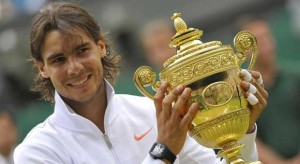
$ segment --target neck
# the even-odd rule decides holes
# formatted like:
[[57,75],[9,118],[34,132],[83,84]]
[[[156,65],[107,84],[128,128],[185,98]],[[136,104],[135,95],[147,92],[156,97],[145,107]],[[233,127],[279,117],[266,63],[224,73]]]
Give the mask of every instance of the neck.
[[105,112],[107,105],[107,99],[105,82],[103,81],[99,87],[99,88],[96,94],[89,101],[85,102],[74,102],[68,105],[79,115],[88,119],[94,123],[103,133],[105,133],[104,126],[104,118]]

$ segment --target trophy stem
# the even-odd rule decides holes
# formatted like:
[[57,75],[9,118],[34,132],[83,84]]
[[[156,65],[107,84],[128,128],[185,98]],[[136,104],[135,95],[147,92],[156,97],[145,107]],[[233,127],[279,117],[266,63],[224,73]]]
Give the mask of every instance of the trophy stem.
[[259,161],[251,162],[245,162],[241,157],[241,151],[244,145],[244,144],[237,143],[237,141],[232,141],[222,146],[222,149],[218,152],[217,157],[221,157],[225,159],[227,164],[263,164],[263,163]]
[[222,148],[217,155],[219,157],[220,157],[224,158],[227,162],[227,164],[243,164],[247,163],[241,158],[241,151],[244,145],[242,144],[237,143],[236,141],[232,141],[222,146]]

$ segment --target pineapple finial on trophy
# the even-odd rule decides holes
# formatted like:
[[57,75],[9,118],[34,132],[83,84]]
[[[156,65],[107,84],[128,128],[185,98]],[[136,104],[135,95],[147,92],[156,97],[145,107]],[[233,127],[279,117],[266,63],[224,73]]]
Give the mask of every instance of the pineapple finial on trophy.
[[187,30],[187,26],[185,22],[181,19],[181,13],[174,13],[172,17],[171,18],[173,21],[174,19],[174,25],[177,32],[177,33],[181,33]]
[[174,26],[176,30],[176,34],[171,38],[171,41],[169,45],[172,47],[176,47],[180,52],[180,46],[184,45],[184,44],[192,41],[197,40],[197,42],[201,44],[200,40],[199,40],[203,33],[203,31],[196,29],[192,28],[188,28],[186,24],[182,18],[181,17],[182,14],[180,13],[174,13],[172,17],[171,18],[174,22]]

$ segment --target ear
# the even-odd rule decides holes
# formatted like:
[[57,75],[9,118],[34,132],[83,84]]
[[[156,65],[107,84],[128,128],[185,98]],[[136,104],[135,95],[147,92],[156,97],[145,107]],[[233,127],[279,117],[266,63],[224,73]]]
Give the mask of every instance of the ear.
[[106,47],[104,41],[100,39],[97,44],[98,49],[100,53],[101,57],[102,58],[106,56]]
[[34,59],[34,62],[37,67],[39,70],[40,75],[44,78],[49,78],[49,76],[47,72],[45,70],[45,66],[43,62],[38,60]]

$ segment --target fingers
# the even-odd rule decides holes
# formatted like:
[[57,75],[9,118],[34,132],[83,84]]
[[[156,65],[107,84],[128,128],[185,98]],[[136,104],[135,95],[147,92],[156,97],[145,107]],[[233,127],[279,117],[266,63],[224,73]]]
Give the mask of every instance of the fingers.
[[242,69],[240,73],[242,77],[245,81],[249,82],[252,78],[251,74],[246,70],[244,69]]
[[258,72],[257,71],[253,71],[241,70],[240,74],[244,81],[241,83],[241,87],[245,92],[245,97],[249,103],[249,108],[251,112],[250,116],[249,127],[248,131],[251,131],[254,124],[259,117],[261,113],[266,106],[267,104],[268,92],[264,89],[263,84],[262,75]]
[[185,127],[188,127],[189,122],[190,123],[194,116],[196,112],[194,111],[197,111],[198,105],[193,104],[189,106],[189,99],[192,90],[189,88],[185,88],[184,86],[180,85],[173,89],[166,95],[168,84],[164,81],[161,85],[154,98],[155,105],[157,112],[157,116],[162,118],[164,121],[168,120],[174,123],[174,125]]
[[261,85],[263,84],[263,80],[262,76],[259,72],[255,71],[250,71],[249,69],[249,71],[252,76],[260,86]]
[[190,96],[191,90],[190,88],[185,88],[181,85],[178,86],[172,90],[166,95],[168,85],[167,82],[163,82],[159,89],[154,97],[155,106],[157,111],[157,115],[163,114],[165,119],[169,119],[171,116],[173,119],[177,119],[180,117],[180,113],[184,108],[186,105]]
[[248,92],[254,94],[257,92],[257,89],[253,84],[249,83],[249,87]]
[[262,76],[259,72],[255,71],[249,71],[245,69],[242,69],[241,72],[240,71],[242,77],[245,81],[250,82],[252,79],[253,77],[259,85],[262,85],[263,84],[263,80]]
[[259,77],[257,79],[258,84],[262,85],[263,84],[263,80],[261,74],[259,74]]
[[154,97],[154,102],[156,110],[156,114],[159,115],[161,113],[162,109],[162,102],[165,96],[165,94],[167,90],[168,83],[164,81],[163,81],[160,87]]
[[[178,109],[176,111],[173,106],[176,106],[177,108],[182,108],[183,101],[185,102],[189,96],[190,92],[190,89],[189,91],[181,85],[180,85],[175,88],[163,99],[162,106],[162,111],[165,117],[165,118],[169,118],[173,115],[178,115],[179,118],[179,113]],[[185,100],[182,100],[183,99]]]
[[[245,81],[250,82],[250,84],[255,86],[258,91],[264,98],[265,99],[269,98],[268,97],[268,92],[264,89],[263,84],[263,80],[262,76],[259,72],[255,71],[250,71],[243,69],[242,69],[240,73],[242,77]],[[244,91],[247,91],[253,94],[255,94],[255,90],[254,88],[250,86],[252,88],[248,90],[248,89]]]
[[191,89],[189,88],[185,88],[182,93],[178,98],[176,102],[174,103],[172,111],[172,119],[179,119],[181,114],[181,111],[185,109],[187,106],[188,100],[190,96],[191,92]]
[[248,93],[247,101],[252,105],[256,105],[257,104],[259,100],[251,93]]
[[[258,79],[262,79],[260,72],[254,71],[241,70],[241,75],[244,80],[246,80],[241,83],[241,86],[246,93],[245,92],[245,96],[247,100],[252,107],[249,108],[254,111],[251,114],[256,113],[258,116],[260,112],[266,107],[267,103],[266,99],[268,98],[268,92],[263,88],[263,84],[260,84],[261,81]],[[247,81],[248,79],[248,83]]]
[[242,89],[246,92],[245,96],[250,104],[252,105],[256,105],[258,103],[262,104],[266,104],[266,96],[263,96],[262,93],[265,95],[269,94],[263,89],[263,87],[254,81],[250,81],[255,84],[254,85],[249,82],[243,81],[241,84]]
[[[190,96],[191,92],[191,88],[185,88],[184,86],[180,85],[174,88],[170,91],[167,91],[168,85],[163,83],[157,92],[154,98],[156,108],[159,113],[157,113],[157,126],[158,130],[157,141],[166,144],[170,150],[175,154],[178,154],[181,150],[184,144],[186,138],[189,125],[188,122],[192,119],[195,112],[195,106],[191,107],[188,100]],[[181,112],[189,109],[186,114],[181,117]]]
[[198,104],[197,103],[193,103],[189,108],[188,112],[186,113],[181,122],[180,125],[181,128],[188,127],[188,129],[191,122],[195,116],[197,112],[198,108]]
[[259,92],[264,98],[265,99],[269,98],[268,97],[268,93],[264,88],[262,81],[263,82],[262,78],[263,79],[261,74],[259,72],[255,71],[250,71],[251,74],[253,78],[250,82],[257,88]]
[[251,73],[244,69],[242,69],[240,73],[242,78],[246,81],[242,81],[241,86],[246,93],[245,92],[245,96],[247,100],[249,103],[249,104],[253,105],[257,104],[259,100],[253,95],[257,93],[257,87],[250,83],[251,79],[253,83],[253,79]]

